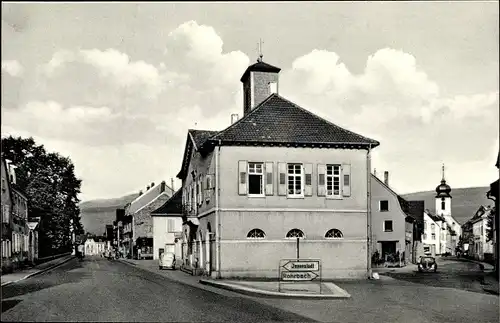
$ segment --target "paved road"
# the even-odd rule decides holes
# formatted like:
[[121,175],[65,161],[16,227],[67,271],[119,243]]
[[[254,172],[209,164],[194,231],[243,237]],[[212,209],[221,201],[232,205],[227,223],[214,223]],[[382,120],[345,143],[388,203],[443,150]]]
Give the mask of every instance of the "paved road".
[[225,296],[179,283],[121,263],[100,258],[87,259],[82,262],[75,260],[44,274],[2,288],[2,321],[88,321],[97,322],[101,321],[196,322],[224,322],[299,321],[304,322],[313,320],[245,298]]
[[479,264],[452,258],[437,258],[438,270],[436,273],[418,273],[417,271],[409,273],[399,272],[390,272],[383,274],[397,279],[429,286],[454,288],[463,290],[486,293],[481,286],[481,279],[484,274],[479,268]]

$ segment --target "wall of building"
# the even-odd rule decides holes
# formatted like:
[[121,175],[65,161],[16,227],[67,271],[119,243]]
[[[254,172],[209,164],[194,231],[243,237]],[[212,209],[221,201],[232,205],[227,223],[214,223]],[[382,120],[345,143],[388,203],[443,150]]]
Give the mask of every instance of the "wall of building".
[[[270,147],[230,146],[232,147],[221,147],[220,164],[221,173],[220,178],[220,207],[228,209],[254,208],[299,209],[312,209],[347,210],[361,212],[367,212],[367,163],[366,158],[367,152],[363,150],[304,148]],[[273,162],[273,195],[262,197],[249,197],[238,193],[239,178],[238,161],[259,162]],[[312,196],[307,196],[303,198],[290,198],[278,195],[278,162],[291,163],[312,163]],[[341,164],[350,163],[351,192],[349,197],[343,197],[339,199],[333,199],[318,195],[318,164]]]
[[[240,276],[248,276],[277,277],[277,270],[280,259],[296,257],[296,239],[286,239],[286,233],[292,229],[299,229],[305,234],[305,239],[301,239],[299,248],[301,258],[314,258],[321,259],[323,263],[323,274],[330,278],[351,277],[366,277],[367,257],[366,242],[366,213],[314,212],[261,212],[241,211],[239,212],[221,212],[221,270],[223,277]],[[262,229],[265,233],[265,239],[247,239],[247,233],[253,229]],[[339,229],[343,234],[343,238],[337,239],[328,239],[324,236],[329,229]]]
[[[389,191],[387,187],[376,179],[372,178],[371,183],[371,192],[372,230],[372,252],[378,251],[381,255],[382,250],[381,241],[397,241],[397,250],[401,253],[405,251],[406,223],[405,219],[406,215],[401,208],[400,204],[396,195]],[[384,231],[384,221],[392,221],[393,225],[393,232],[388,232]],[[388,211],[381,211],[379,202],[384,200],[388,201]]]
[[[182,232],[182,220],[181,216],[170,216],[152,216],[153,222],[153,259],[159,259],[159,248],[165,248],[165,244],[175,244],[175,233],[179,233]],[[174,221],[174,228],[172,231],[168,231],[168,221],[169,219]],[[176,254],[177,259],[181,259],[182,255],[180,254]]]
[[[201,214],[215,207],[215,152],[211,152],[207,156],[203,156],[198,152],[193,149],[190,164],[188,170],[187,178],[183,182],[183,204],[191,204],[192,208],[188,210],[191,215]],[[201,190],[200,194],[196,194],[196,185],[201,185]],[[210,182],[211,189],[207,189],[207,182]],[[194,170],[196,174],[196,178],[193,178],[192,173]],[[191,193],[194,189],[194,195]]]
[[1,162],[1,204],[2,208],[1,210],[2,216],[1,231],[2,245],[1,243],[2,253],[2,272],[10,271],[12,268],[12,264],[11,260],[12,254],[12,216],[11,212],[12,206],[11,195],[9,183],[9,178],[6,166],[3,160]]
[[171,195],[165,192],[160,195],[152,202],[133,214],[134,218],[134,235],[135,239],[142,237],[153,238],[153,222],[152,218],[151,213],[157,209],[170,199]]
[[[441,229],[439,225],[424,212],[424,234],[422,238],[422,242],[424,250],[428,245],[431,249],[431,251],[434,250],[431,254],[434,255],[439,254],[441,249],[440,240],[440,233]],[[431,227],[433,223],[435,228],[434,231],[435,235],[435,239],[432,239],[432,231]]]
[[270,96],[271,94],[269,83],[273,82],[277,83],[279,89],[279,73],[260,72],[256,71],[254,72],[250,72],[250,74],[252,94],[253,94],[251,100],[252,105],[252,109],[254,108]]

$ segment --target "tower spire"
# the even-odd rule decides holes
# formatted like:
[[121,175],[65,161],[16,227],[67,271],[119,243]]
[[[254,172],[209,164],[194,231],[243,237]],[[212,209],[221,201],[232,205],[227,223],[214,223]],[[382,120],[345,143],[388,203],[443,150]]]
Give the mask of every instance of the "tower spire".
[[262,62],[263,57],[262,50],[262,46],[263,42],[261,38],[259,39],[258,48],[258,57],[257,61],[260,62]]
[[443,162],[442,167],[442,182],[445,182],[445,166]]

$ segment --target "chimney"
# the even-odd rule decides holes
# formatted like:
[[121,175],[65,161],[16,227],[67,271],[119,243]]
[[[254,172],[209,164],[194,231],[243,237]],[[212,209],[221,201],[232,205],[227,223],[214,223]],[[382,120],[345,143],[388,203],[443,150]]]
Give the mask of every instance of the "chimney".
[[385,185],[389,186],[389,173],[388,171],[384,171],[384,181]]
[[14,165],[10,163],[9,162],[8,169],[8,170],[10,181],[12,184],[16,184],[17,182],[16,175],[16,171],[14,170],[18,167]]
[[262,61],[262,55],[261,58],[254,64],[247,68],[240,80],[243,84],[243,92],[244,96],[243,101],[244,109],[244,116],[269,97],[273,93],[278,93],[279,85],[279,73],[281,69],[266,63]]
[[377,172],[375,167],[374,169],[374,173],[372,174],[376,177],[377,176]]
[[149,184],[146,189],[147,192],[150,188]]
[[143,195],[143,191],[141,189],[139,192],[139,196]]
[[231,114],[231,124],[233,124],[238,121],[238,114]]
[[174,180],[175,179],[171,178],[171,186],[172,192],[176,191],[174,189]]
[[156,185],[155,184],[153,181],[150,185],[150,188],[152,188]]
[[163,193],[165,191],[165,187],[166,185],[165,181],[162,181],[161,184],[160,189],[160,193]]

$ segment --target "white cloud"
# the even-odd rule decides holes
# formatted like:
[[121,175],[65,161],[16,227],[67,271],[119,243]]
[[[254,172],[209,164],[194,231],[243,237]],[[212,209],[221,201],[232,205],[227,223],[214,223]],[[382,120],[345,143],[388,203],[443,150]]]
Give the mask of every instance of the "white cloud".
[[2,60],[1,65],[2,71],[4,71],[13,77],[20,77],[23,73],[24,69],[22,65],[16,60]]

